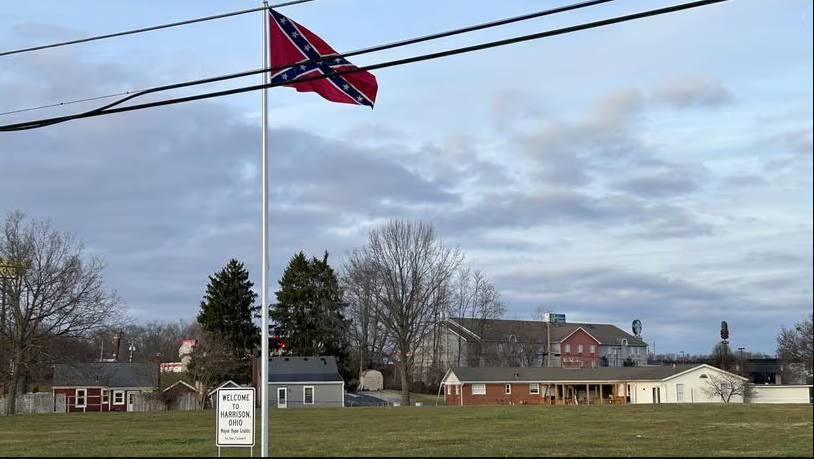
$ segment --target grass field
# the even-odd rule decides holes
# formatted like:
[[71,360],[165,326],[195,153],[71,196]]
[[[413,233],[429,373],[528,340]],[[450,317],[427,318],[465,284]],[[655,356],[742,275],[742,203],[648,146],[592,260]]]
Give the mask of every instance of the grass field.
[[[812,405],[777,406],[767,405],[663,405],[592,406],[436,407],[344,408],[272,410],[270,416],[269,455],[275,456],[812,456]],[[214,410],[191,412],[138,413],[103,413],[0,416],[0,456],[216,456]],[[248,449],[223,448],[223,456],[248,456]],[[259,455],[260,438],[257,433],[254,454]]]

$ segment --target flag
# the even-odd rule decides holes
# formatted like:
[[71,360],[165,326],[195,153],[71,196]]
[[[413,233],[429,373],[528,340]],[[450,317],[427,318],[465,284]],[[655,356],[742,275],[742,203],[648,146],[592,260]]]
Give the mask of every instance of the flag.
[[[279,83],[292,82],[284,85],[295,88],[299,92],[315,92],[324,98],[332,102],[364,105],[373,108],[377,92],[378,86],[375,76],[369,72],[363,71],[300,82],[295,81],[300,78],[326,74],[358,68],[342,57],[323,40],[312,32],[296,22],[269,8],[269,40],[270,64],[272,68],[291,66],[271,73],[271,83]],[[309,64],[304,62],[332,55],[337,57]]]

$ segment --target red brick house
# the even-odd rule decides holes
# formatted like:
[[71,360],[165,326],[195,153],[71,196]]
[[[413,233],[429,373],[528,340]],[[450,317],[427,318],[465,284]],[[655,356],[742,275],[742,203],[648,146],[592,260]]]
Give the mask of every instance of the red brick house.
[[60,364],[54,365],[53,393],[66,395],[66,412],[91,412],[134,411],[134,395],[155,391],[158,386],[159,376],[158,363],[106,362],[97,363]]
[[599,348],[600,350],[601,342],[581,327],[578,327],[560,341],[561,357],[560,357],[562,367],[571,368],[577,368],[588,367],[593,368],[601,366]]

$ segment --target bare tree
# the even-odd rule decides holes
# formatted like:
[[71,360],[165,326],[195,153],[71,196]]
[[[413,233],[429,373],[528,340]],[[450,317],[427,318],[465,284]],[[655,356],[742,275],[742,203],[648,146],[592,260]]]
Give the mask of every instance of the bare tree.
[[731,373],[726,373],[720,376],[713,374],[708,376],[706,383],[706,387],[702,387],[702,391],[709,397],[720,397],[724,403],[729,403],[732,397],[738,395],[742,396],[746,402],[752,395],[752,387],[747,379]]
[[[450,316],[473,319],[473,332],[482,336],[487,319],[500,319],[505,312],[505,307],[500,300],[498,291],[480,270],[472,272],[468,267],[460,267],[456,271],[455,276],[451,282],[451,298],[448,312]],[[464,350],[464,340],[458,335],[456,339],[455,362],[449,362],[460,367],[464,361],[464,354],[467,362],[482,362],[486,351],[485,346],[479,344],[469,345]]]
[[208,393],[224,381],[227,377],[240,369],[242,362],[234,358],[234,353],[230,346],[222,339],[213,334],[204,332],[196,345],[193,349],[187,372],[196,385],[199,391],[199,398],[197,402],[199,408],[205,408]]
[[376,317],[390,333],[399,359],[398,366],[401,379],[402,401],[407,406],[410,402],[410,379],[413,352],[435,327],[438,293],[446,286],[462,259],[460,251],[445,245],[438,237],[432,225],[427,223],[392,220],[384,225],[369,232],[367,243],[352,255],[363,261],[370,271],[381,283],[381,288],[376,291]]
[[103,264],[98,258],[86,257],[81,244],[77,243],[71,235],[57,232],[48,221],[30,221],[20,210],[9,213],[0,236],[0,258],[5,266],[2,287],[3,309],[0,321],[0,334],[8,361],[8,392],[6,406],[7,415],[14,413],[16,395],[21,382],[33,361],[36,349],[45,341],[56,336],[84,337],[118,317],[120,302],[115,294],[105,290],[102,277]]
[[784,372],[788,372],[793,377],[803,383],[810,384],[814,373],[812,368],[814,340],[814,332],[812,328],[812,318],[813,314],[809,313],[808,317],[795,324],[790,328],[783,327],[780,333],[777,337],[777,355],[782,361],[784,365]]
[[714,345],[713,349],[710,355],[707,363],[723,370],[727,371],[736,367],[736,358],[727,341],[722,340]]
[[123,338],[125,350],[131,343],[135,348],[133,360],[151,362],[157,360],[161,362],[174,362],[179,360],[178,350],[183,339],[192,338],[189,334],[193,322],[180,321],[173,323],[163,323],[156,320],[142,325],[131,325],[124,328]]
[[544,346],[544,338],[535,333],[525,330],[520,330],[515,335],[516,341],[515,360],[521,367],[534,367],[541,366],[542,349]]
[[341,278],[344,300],[348,305],[349,316],[351,320],[350,337],[349,341],[356,354],[359,367],[359,373],[374,366],[374,363],[381,363],[385,353],[384,349],[388,339],[388,333],[376,314],[377,308],[377,302],[383,288],[381,279],[362,257],[360,252],[354,252],[347,260],[343,268],[343,274]]

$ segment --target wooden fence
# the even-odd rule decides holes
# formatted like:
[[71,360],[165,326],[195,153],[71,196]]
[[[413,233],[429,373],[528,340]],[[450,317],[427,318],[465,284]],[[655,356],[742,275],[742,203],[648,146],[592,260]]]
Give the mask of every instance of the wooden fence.
[[[16,398],[16,413],[23,414],[46,413],[62,413],[66,412],[66,401],[64,393],[55,395],[51,393],[41,392],[39,393],[18,394]],[[0,415],[5,415],[5,404],[6,400],[0,397]]]
[[[200,409],[199,402],[200,397],[196,394],[192,393],[177,394],[172,400],[166,401],[149,393],[142,393],[133,396],[133,411],[187,411]],[[19,394],[16,399],[16,413],[21,414],[48,413],[67,413],[66,397],[64,394],[40,393]],[[5,399],[0,397],[0,415],[5,414]]]

